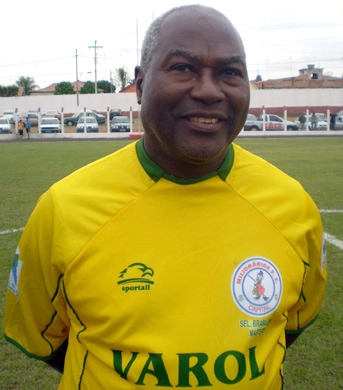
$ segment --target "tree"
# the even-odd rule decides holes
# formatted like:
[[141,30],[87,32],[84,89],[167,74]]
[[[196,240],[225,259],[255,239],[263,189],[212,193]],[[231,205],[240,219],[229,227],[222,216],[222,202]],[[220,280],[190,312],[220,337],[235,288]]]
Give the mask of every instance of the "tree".
[[17,96],[18,94],[18,89],[19,89],[17,85],[1,86],[0,84],[0,96],[3,97]]
[[256,81],[259,82],[257,81],[262,81],[262,77],[259,73],[256,77]]
[[127,85],[129,85],[132,80],[131,81],[131,77],[129,73],[125,67],[121,67],[123,68],[117,68],[116,71],[116,80],[115,84],[120,88],[120,90],[124,89]]
[[103,91],[101,92],[108,93],[115,92],[116,88],[115,86],[108,81],[106,80],[102,80],[97,82],[98,91],[101,90]]
[[95,92],[95,83],[91,81],[87,81],[83,86],[80,91],[81,94],[94,94]]
[[62,95],[75,94],[74,88],[70,82],[61,82],[57,84],[55,88],[54,95]]
[[23,95],[30,95],[30,91],[36,88],[39,88],[39,86],[35,84],[35,82],[33,78],[32,77],[28,77],[20,76],[20,77],[16,82],[16,83],[18,87],[22,87],[24,88],[24,92]]

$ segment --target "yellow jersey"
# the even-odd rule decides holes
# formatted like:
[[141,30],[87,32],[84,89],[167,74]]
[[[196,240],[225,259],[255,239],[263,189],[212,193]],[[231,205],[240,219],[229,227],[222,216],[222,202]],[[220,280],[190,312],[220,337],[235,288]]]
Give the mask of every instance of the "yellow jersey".
[[217,389],[282,389],[282,365],[285,355],[285,332],[299,332],[311,324],[320,311],[326,282],[325,248],[320,215],[312,200],[299,183],[265,161],[234,144],[230,145],[227,157],[217,172],[195,180],[181,180],[167,174],[148,157],[140,140],[75,172],[54,185],[41,197],[22,234],[11,271],[5,310],[5,337],[30,356],[48,361],[67,339],[69,344],[59,389],[104,389],[109,390],[206,387]]

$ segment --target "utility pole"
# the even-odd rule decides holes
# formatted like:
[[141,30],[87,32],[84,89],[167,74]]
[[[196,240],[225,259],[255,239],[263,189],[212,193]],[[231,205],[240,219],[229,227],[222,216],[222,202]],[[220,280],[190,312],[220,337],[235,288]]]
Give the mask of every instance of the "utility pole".
[[78,57],[77,48],[76,51],[76,90],[77,102],[77,106],[79,106],[79,88],[78,71]]
[[93,49],[94,48],[95,53],[94,57],[95,67],[95,94],[97,94],[97,49],[100,48],[100,49],[104,47],[102,46],[97,46],[97,42],[95,39],[95,45],[93,46],[89,46],[89,49]]

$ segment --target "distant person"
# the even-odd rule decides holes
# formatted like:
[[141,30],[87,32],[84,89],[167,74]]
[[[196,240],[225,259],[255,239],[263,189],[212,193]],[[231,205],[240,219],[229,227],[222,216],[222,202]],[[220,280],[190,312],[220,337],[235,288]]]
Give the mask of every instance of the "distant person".
[[306,121],[306,117],[303,113],[299,118],[300,125],[300,129],[303,130],[305,127]]
[[25,124],[26,134],[27,132],[27,137],[30,138],[31,124],[31,122],[28,117]]
[[312,113],[311,120],[311,128],[312,130],[316,130],[317,129],[318,119],[318,117],[314,114],[316,113]]
[[331,130],[335,130],[336,120],[337,114],[332,114],[334,113],[330,114],[330,128]]
[[[82,168],[56,183],[41,196],[21,236],[11,270],[6,299],[4,331],[5,338],[30,356],[44,361],[63,372],[59,389],[122,390],[182,389],[279,390],[283,387],[283,364],[287,348],[317,317],[321,308],[326,282],[326,251],[320,214],[314,202],[299,183],[266,161],[234,143],[246,120],[250,101],[250,88],[244,48],[240,35],[225,16],[212,8],[200,6],[185,6],[171,10],[153,21],[143,41],[141,63],[135,69],[136,93],[145,136],[116,152]],[[304,348],[314,348],[310,336]]]
[[18,123],[18,132],[21,139],[23,138],[24,129],[25,127],[25,122],[24,124],[23,120],[20,119]]

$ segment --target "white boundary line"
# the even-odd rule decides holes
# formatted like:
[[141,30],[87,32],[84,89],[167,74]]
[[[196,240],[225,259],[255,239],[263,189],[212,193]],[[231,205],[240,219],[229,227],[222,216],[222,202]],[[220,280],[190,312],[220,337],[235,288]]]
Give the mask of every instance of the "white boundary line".
[[[326,232],[325,231],[324,235],[327,242],[337,247],[341,250],[343,250],[343,241],[330,234]],[[4,235],[18,232],[24,230],[24,227],[16,229],[10,229],[2,231],[0,231],[0,235]],[[343,213],[343,210],[327,209],[328,210],[323,209],[319,209],[320,213]]]
[[322,213],[343,213],[343,210],[330,209],[324,210],[326,209],[320,209],[319,212]]
[[2,231],[0,231],[0,235],[4,235],[12,233],[17,233],[15,232],[23,231],[24,229],[24,227],[16,229],[10,229]]
[[325,232],[324,235],[326,242],[327,242],[335,246],[341,250],[343,250],[343,241],[336,238],[335,236],[331,235],[330,234]]

